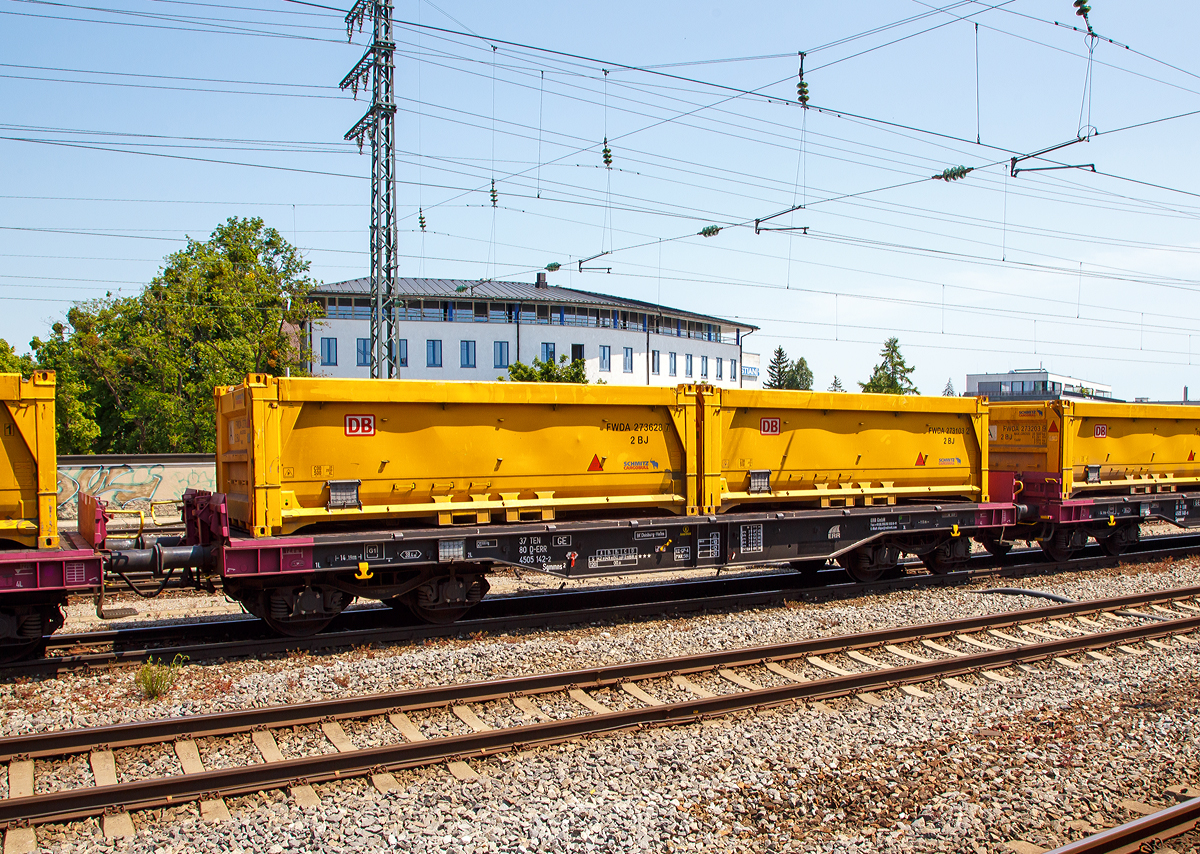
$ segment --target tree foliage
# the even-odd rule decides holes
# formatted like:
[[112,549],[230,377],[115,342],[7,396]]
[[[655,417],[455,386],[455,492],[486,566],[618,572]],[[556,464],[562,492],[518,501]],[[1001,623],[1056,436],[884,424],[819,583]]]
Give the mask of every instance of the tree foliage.
[[214,387],[239,383],[248,373],[305,374],[312,355],[300,327],[321,315],[320,306],[306,298],[317,283],[305,275],[310,265],[275,231],[258,219],[229,218],[204,243],[189,239],[186,248],[167,257],[163,268],[141,294],[131,297],[108,297],[74,305],[67,313],[66,323],[55,323],[48,338],[31,341],[37,366],[57,371],[58,448],[61,453],[164,453],[213,451]]
[[787,354],[782,346],[777,346],[768,367],[768,377],[763,387],[770,389],[783,389],[790,363]]
[[833,392],[845,392],[845,389],[841,382],[839,377],[835,375],[832,382],[828,388],[828,391]]
[[778,346],[774,352],[768,368],[768,378],[763,387],[771,389],[802,390],[812,390],[813,374],[803,357],[791,362],[782,346]]
[[946,385],[943,391],[943,396],[950,397],[956,397],[957,394],[953,385],[952,378],[948,378]]
[[575,360],[568,363],[568,358],[564,353],[557,364],[552,361],[543,362],[535,357],[532,361],[532,366],[516,361],[508,366],[509,380],[515,382],[550,382],[587,384],[586,363],[582,360]]
[[910,376],[916,368],[907,365],[901,353],[898,338],[892,337],[885,342],[880,354],[881,362],[874,367],[871,377],[864,383],[860,381],[859,386],[863,392],[893,394],[919,394],[918,390],[912,382]]
[[31,355],[18,355],[13,347],[4,339],[0,338],[0,373],[20,373],[25,379],[31,377],[36,365]]

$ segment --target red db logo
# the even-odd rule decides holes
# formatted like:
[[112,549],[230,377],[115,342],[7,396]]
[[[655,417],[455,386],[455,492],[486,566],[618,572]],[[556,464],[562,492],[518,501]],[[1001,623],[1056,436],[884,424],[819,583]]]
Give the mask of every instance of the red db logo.
[[346,437],[357,436],[371,436],[375,435],[375,417],[372,413],[362,415],[346,415],[344,428]]
[[1094,430],[1094,438],[1107,438],[1107,425],[1103,424],[1096,424]]
[[760,435],[780,435],[781,431],[781,420],[778,418],[762,418],[760,422]]

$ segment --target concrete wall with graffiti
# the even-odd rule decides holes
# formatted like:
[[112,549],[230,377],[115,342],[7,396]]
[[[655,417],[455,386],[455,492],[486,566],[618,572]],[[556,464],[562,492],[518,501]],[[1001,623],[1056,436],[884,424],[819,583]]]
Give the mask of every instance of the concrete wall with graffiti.
[[[215,490],[215,463],[211,455],[181,455],[97,456],[60,456],[57,469],[58,489],[58,512],[60,521],[74,520],[77,516],[76,496],[82,491],[103,499],[113,508],[150,511],[151,502],[177,500],[187,488]],[[180,518],[171,507],[161,506],[154,509],[156,517],[165,520]]]

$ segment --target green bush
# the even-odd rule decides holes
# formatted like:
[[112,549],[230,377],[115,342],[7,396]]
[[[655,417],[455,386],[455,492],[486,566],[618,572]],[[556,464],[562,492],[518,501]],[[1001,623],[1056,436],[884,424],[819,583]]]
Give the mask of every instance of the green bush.
[[141,691],[146,699],[153,700],[157,699],[170,691],[177,679],[187,657],[181,654],[176,656],[170,665],[156,661],[152,656],[141,666],[135,675],[135,683]]

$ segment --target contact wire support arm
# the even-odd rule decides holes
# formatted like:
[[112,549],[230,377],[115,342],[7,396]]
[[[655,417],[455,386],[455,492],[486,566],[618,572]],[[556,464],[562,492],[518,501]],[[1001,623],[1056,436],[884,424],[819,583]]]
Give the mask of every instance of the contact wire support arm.
[[590,267],[586,268],[582,265],[586,263],[611,254],[611,251],[603,251],[588,258],[582,259],[578,261],[578,270],[580,273],[585,272],[599,272],[612,273],[612,267]]
[[1063,164],[1050,166],[1018,168],[1018,164],[1027,160],[1040,158],[1046,154],[1082,142],[1088,142],[1090,137],[1081,136],[1030,154],[1012,157],[1010,161],[1010,176],[1015,177],[1022,172],[1050,171],[1068,169],[1082,169],[1096,172],[1094,163],[1088,164],[1067,165]]

